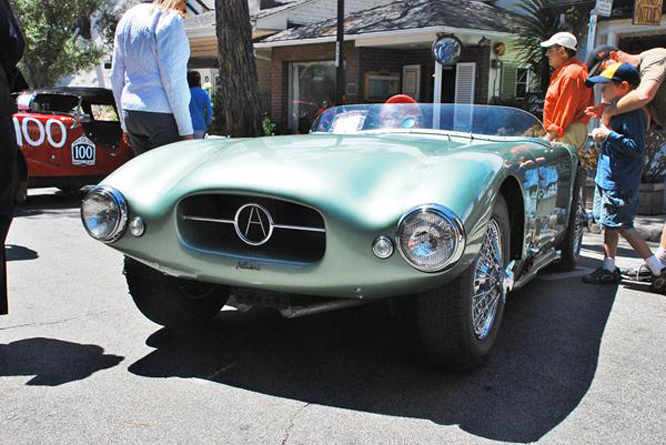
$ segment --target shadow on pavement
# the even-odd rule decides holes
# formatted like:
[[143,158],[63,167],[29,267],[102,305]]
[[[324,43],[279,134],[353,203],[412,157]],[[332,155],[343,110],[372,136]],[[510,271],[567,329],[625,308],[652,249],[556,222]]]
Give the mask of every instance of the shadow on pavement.
[[407,348],[398,346],[397,330],[384,304],[287,321],[273,312],[253,311],[248,313],[222,312],[211,324],[196,331],[182,332],[163,329],[153,334],[146,342],[156,350],[130,366],[129,371],[140,376],[198,378],[265,394],[317,404],[392,416],[428,419],[439,425],[458,425],[463,430],[480,437],[509,442],[533,442],[547,434],[573,411],[589,389],[597,366],[600,343],[618,287],[593,288],[556,293],[552,284],[534,281],[524,291],[511,294],[496,350],[486,366],[471,375],[443,374],[432,368]]
[[35,251],[29,248],[17,245],[9,244],[5,246],[5,255],[6,261],[20,261],[31,260],[39,258],[38,252]]
[[104,354],[104,350],[100,346],[79,344],[50,338],[30,338],[7,344],[0,344],[0,377],[7,376],[33,376],[35,377],[25,384],[33,386],[56,386],[90,377],[95,372],[110,368],[120,363],[125,358],[120,356]]
[[[617,248],[616,258],[626,257],[629,258],[638,258],[638,254],[632,249],[619,246]],[[584,244],[582,248],[593,251],[603,255],[605,253],[603,244],[598,245]]]
[[43,192],[31,192],[26,202],[20,206],[15,208],[15,218],[28,217],[32,217],[41,215],[56,216],[69,216],[74,213],[78,215],[82,200],[85,195],[86,189],[74,192],[64,192],[53,189],[47,189]]

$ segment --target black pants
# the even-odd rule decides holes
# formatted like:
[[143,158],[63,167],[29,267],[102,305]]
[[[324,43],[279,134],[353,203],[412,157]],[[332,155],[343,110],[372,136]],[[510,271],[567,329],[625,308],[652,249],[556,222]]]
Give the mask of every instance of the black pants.
[[14,187],[15,177],[18,173],[16,170],[18,149],[12,117],[15,110],[14,101],[10,94],[10,90],[4,69],[0,66],[0,315],[6,314],[8,310],[5,255],[4,245],[13,216],[14,206]]
[[6,237],[13,217],[8,217],[0,216],[0,315],[4,315],[8,313],[7,281],[6,267],[5,244]]
[[136,156],[157,147],[169,144],[180,140],[178,128],[173,114],[124,110],[124,119],[127,130],[133,151]]

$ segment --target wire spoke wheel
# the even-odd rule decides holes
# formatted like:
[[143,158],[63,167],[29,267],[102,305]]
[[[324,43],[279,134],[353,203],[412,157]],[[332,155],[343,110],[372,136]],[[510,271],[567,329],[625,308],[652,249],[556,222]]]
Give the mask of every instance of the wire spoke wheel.
[[480,340],[484,340],[490,333],[497,313],[498,304],[503,295],[504,262],[501,229],[496,219],[491,219],[487,227],[483,243],[475,269],[474,280],[474,295],[472,299],[472,316],[475,336]]

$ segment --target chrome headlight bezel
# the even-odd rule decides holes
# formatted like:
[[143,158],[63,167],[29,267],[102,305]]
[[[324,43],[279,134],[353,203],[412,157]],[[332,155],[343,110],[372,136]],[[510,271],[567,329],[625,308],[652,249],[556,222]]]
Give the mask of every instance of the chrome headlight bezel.
[[[81,217],[83,225],[86,231],[92,238],[105,243],[111,243],[119,239],[123,234],[127,227],[127,223],[129,218],[129,212],[127,203],[123,195],[117,190],[108,186],[96,186],[88,192],[82,202],[81,209]],[[84,213],[85,201],[97,195],[100,195],[112,202],[119,216],[114,225],[112,230],[104,237],[100,237],[93,234],[89,228]]]
[[[457,263],[461,258],[465,249],[466,237],[464,226],[459,217],[451,210],[439,204],[430,203],[417,206],[411,209],[402,216],[398,224],[395,237],[398,251],[405,261],[417,270],[430,273],[439,272],[451,267]],[[403,250],[402,236],[404,236],[404,222],[413,216],[424,213],[428,213],[436,215],[447,223],[453,232],[455,245],[452,254],[444,261],[436,265],[423,264],[415,261]]]

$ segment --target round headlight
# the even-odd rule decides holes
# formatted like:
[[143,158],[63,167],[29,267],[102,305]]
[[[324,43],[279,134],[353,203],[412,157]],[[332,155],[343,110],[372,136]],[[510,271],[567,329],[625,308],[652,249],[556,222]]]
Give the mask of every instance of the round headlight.
[[126,202],[122,194],[113,188],[104,186],[98,186],[89,191],[82,203],[81,212],[81,216],[84,227],[90,236],[100,241],[107,242],[111,242],[116,240],[121,236],[127,225],[128,214],[128,210]]
[[426,204],[413,209],[403,216],[398,226],[396,238],[399,250],[404,259],[414,267],[419,270],[427,272],[437,272],[456,262],[461,258],[465,244],[465,237],[463,224],[455,214],[445,207],[435,204]]

